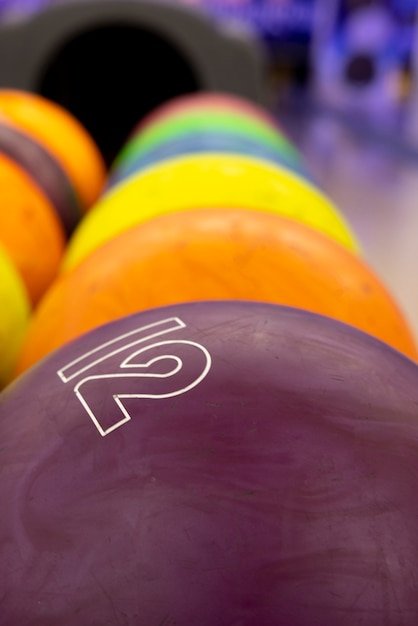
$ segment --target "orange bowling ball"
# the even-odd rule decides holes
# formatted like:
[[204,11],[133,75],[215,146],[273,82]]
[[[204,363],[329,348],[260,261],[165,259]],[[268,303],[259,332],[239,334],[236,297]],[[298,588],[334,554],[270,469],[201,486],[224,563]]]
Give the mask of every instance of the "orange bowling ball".
[[19,361],[19,373],[59,346],[99,325],[135,312],[181,302],[208,300],[251,300],[282,304],[313,311],[351,324],[382,340],[415,359],[417,354],[413,336],[398,306],[381,282],[363,261],[323,234],[299,222],[273,214],[241,209],[200,209],[161,216],[122,233],[95,251],[72,271],[61,276],[44,297],[33,317]]
[[74,187],[84,209],[88,209],[98,198],[104,186],[106,179],[106,167],[102,156],[92,137],[79,121],[68,111],[59,105],[37,94],[18,90],[0,89],[0,113],[44,145],[55,157],[70,179]]
[[31,303],[35,305],[54,279],[58,271],[65,249],[65,234],[63,228],[54,208],[33,179],[22,169],[11,160],[0,154],[0,202],[1,206],[0,217],[0,242],[7,251],[26,287]]

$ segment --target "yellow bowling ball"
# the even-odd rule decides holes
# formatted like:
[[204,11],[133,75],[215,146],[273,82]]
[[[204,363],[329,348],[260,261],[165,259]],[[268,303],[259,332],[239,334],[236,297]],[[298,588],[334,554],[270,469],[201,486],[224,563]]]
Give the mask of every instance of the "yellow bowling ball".
[[0,360],[0,389],[2,389],[10,382],[15,365],[27,328],[31,311],[28,295],[22,279],[10,258],[2,246],[0,246]]
[[326,196],[310,183],[286,169],[252,157],[234,155],[206,154],[180,157],[151,167],[127,179],[102,196],[77,227],[67,247],[61,268],[64,272],[76,266],[84,258],[114,236],[138,224],[160,215],[190,209],[225,207],[247,209],[271,212],[300,221],[322,232],[352,251],[358,251],[358,245],[348,225]]

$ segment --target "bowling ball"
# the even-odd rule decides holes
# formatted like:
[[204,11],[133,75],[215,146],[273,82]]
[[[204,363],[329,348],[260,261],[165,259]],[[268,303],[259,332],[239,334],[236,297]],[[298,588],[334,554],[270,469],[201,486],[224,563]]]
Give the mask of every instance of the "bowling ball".
[[237,154],[261,159],[288,169],[313,183],[311,176],[303,166],[292,161],[287,161],[285,156],[278,153],[260,142],[253,139],[249,139],[241,135],[223,132],[219,133],[207,131],[201,131],[184,135],[166,143],[161,144],[156,147],[145,152],[133,159],[126,165],[124,163],[110,172],[107,182],[108,189],[146,168],[174,157],[203,153],[219,154]]
[[2,208],[0,212],[0,241],[10,256],[24,283],[32,304],[36,304],[54,279],[58,272],[65,248],[65,234],[61,223],[53,207],[42,191],[23,169],[0,153],[0,204]]
[[83,208],[88,209],[96,200],[102,191],[106,177],[106,170],[103,158],[93,139],[81,123],[68,111],[59,105],[37,94],[20,90],[0,89],[0,113],[15,123],[22,131],[35,138],[45,146],[54,156],[70,178]]
[[81,206],[71,182],[67,175],[53,155],[36,139],[23,132],[0,113],[0,154],[10,158],[27,172],[42,190],[54,208],[65,230],[66,234],[70,235],[83,213]]
[[275,117],[262,106],[243,97],[232,93],[202,91],[181,95],[164,102],[155,108],[139,122],[133,131],[133,134],[141,132],[153,124],[180,112],[182,113],[186,112],[188,113],[201,110],[216,112],[234,112],[257,120],[272,127],[277,132],[284,135],[284,131]]
[[146,127],[143,131],[138,132],[129,138],[117,156],[112,167],[118,167],[122,164],[127,165],[134,159],[151,149],[190,133],[196,132],[233,133],[263,143],[269,148],[276,151],[288,161],[297,165],[303,166],[303,160],[297,149],[281,134],[270,126],[260,121],[238,113],[234,111],[223,111],[200,110],[191,112],[178,113]]
[[360,259],[327,237],[301,223],[272,214],[238,209],[205,209],[165,215],[129,229],[100,248],[72,271],[65,274],[49,289],[34,313],[19,360],[17,372],[21,372],[54,349],[95,327],[127,314],[160,306],[190,301],[231,299],[238,300],[255,300],[288,305],[315,311],[354,325],[391,344],[414,358],[418,356],[413,336],[399,308],[382,283]]
[[178,626],[417,626],[418,600],[415,581],[418,564],[418,408],[417,365],[390,347],[349,326],[308,312],[257,303],[220,302],[187,304],[144,312],[104,326],[59,350],[8,387],[0,397],[1,480],[0,501],[5,503],[0,518],[0,589],[2,626],[102,626],[106,624]]
[[11,380],[16,364],[16,360],[21,348],[23,338],[27,329],[31,308],[27,292],[24,283],[5,248],[0,244],[0,362],[0,390],[4,388]]
[[85,216],[75,231],[66,249],[63,262],[63,271],[72,268],[95,249],[118,234],[136,224],[164,213],[201,208],[229,206],[276,213],[290,217],[316,228],[351,250],[358,251],[359,247],[348,225],[333,205],[319,189],[284,168],[245,156],[221,154],[215,155],[201,154],[181,157],[154,166],[112,188],[96,203],[94,210]]

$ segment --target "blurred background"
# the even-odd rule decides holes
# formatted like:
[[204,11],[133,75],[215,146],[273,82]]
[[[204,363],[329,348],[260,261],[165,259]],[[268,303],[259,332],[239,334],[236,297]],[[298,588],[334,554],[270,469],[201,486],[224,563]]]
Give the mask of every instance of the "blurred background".
[[[230,91],[242,92],[251,67],[255,78],[245,94],[258,100],[271,110],[302,153],[314,178],[341,209],[357,234],[367,260],[393,291],[418,335],[418,110],[416,54],[418,0],[182,0],[184,10],[204,16],[230,38],[231,45],[241,46],[242,56],[236,55],[237,70],[224,68],[220,51],[202,47],[187,33],[193,45],[183,45],[181,36],[172,38],[145,18],[143,23],[129,19],[129,3],[119,2],[127,11],[119,15],[114,3],[86,0],[91,12],[90,26],[64,30],[47,50],[47,40],[55,38],[52,25],[71,23],[70,6],[80,8],[83,2],[36,0],[0,0],[0,86],[30,88],[67,107],[92,133],[109,165],[135,123],[160,103],[172,97],[202,89],[200,72],[211,55],[216,70],[237,80]],[[47,8],[56,10],[54,21],[36,22]],[[46,51],[36,68],[32,45]],[[186,33],[187,19],[179,31]],[[170,3],[146,3],[163,7]],[[33,71],[31,77],[26,71],[30,64]]]

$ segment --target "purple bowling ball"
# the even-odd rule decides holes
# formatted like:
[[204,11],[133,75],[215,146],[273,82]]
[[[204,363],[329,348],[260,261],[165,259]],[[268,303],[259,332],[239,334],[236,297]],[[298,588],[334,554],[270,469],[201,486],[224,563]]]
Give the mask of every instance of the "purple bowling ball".
[[0,626],[418,626],[418,366],[397,351],[346,324],[296,309],[254,302],[191,303],[151,310],[108,324],[61,348],[27,372],[0,394]]

